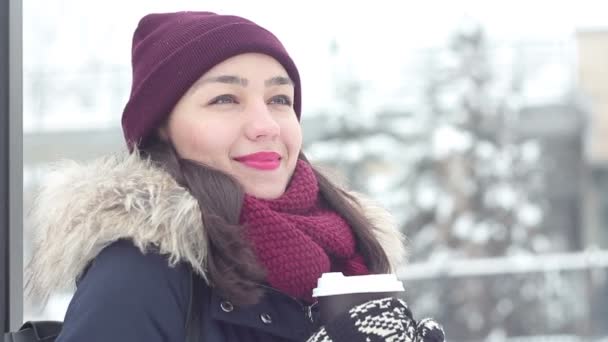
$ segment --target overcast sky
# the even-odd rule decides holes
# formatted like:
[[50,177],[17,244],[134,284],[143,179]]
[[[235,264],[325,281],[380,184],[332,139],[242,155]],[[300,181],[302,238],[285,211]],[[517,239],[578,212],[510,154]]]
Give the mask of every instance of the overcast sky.
[[[139,19],[146,13],[182,10],[205,10],[244,16],[269,29],[281,39],[298,65],[304,85],[304,111],[332,102],[332,75],[340,68],[379,89],[395,89],[404,83],[402,67],[422,49],[443,45],[451,32],[465,22],[477,22],[483,24],[493,42],[502,43],[529,41],[555,41],[572,42],[577,30],[608,29],[608,0],[522,0],[500,1],[480,0],[440,1],[436,0],[416,1],[354,1],[218,0],[214,1],[166,0],[125,1],[121,0],[89,1],[73,0],[24,0],[24,65],[26,72],[31,66],[43,64],[47,70],[77,70],[94,58],[106,64],[129,69],[132,33]],[[333,62],[329,56],[329,45],[332,40],[338,40],[343,58]]]

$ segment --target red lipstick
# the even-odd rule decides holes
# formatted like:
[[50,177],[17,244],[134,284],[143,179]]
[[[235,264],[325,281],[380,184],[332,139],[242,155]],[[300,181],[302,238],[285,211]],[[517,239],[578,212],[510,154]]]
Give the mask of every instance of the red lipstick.
[[240,162],[249,167],[254,168],[260,170],[273,170],[279,167],[281,161],[281,157],[278,153],[274,152],[258,152],[255,153],[234,158],[236,161]]

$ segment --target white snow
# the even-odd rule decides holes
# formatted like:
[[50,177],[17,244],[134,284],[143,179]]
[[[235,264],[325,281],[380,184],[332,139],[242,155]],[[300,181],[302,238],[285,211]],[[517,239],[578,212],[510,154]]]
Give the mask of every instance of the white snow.
[[471,136],[468,132],[460,130],[448,125],[438,127],[434,130],[433,139],[433,154],[434,158],[439,159],[444,158],[452,153],[462,152],[463,151],[470,148],[473,142]]

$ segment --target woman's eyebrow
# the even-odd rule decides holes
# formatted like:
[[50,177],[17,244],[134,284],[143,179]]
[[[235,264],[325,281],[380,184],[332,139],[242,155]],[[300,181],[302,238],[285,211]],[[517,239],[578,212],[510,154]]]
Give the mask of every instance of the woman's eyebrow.
[[219,76],[206,78],[201,80],[195,85],[198,86],[208,83],[218,83],[233,84],[240,85],[244,87],[248,85],[249,81],[245,78],[233,75],[221,75]]
[[[247,87],[249,83],[248,79],[234,75],[222,75],[218,76],[201,79],[193,85],[192,90],[194,91],[201,86],[208,83],[218,83],[239,85],[245,87]],[[276,76],[266,80],[264,83],[266,87],[280,85],[289,85],[294,86],[294,82],[288,77],[282,76]]]
[[294,85],[293,81],[288,77],[280,76],[275,76],[265,81],[265,85],[266,87],[270,86],[279,85]]

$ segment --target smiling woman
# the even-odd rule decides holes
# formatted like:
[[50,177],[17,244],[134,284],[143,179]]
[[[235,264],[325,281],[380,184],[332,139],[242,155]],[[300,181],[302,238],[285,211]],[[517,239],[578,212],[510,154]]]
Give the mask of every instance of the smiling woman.
[[[389,339],[393,341],[443,341],[443,331],[429,319],[417,323],[404,302],[391,296],[356,305],[321,327],[312,290],[323,273],[340,272],[348,276],[388,273],[404,258],[403,238],[393,226],[387,213],[330,181],[310,164],[302,151],[300,78],[297,68],[279,40],[267,30],[244,18],[205,12],[152,13],[141,19],[133,37],[133,85],[122,116],[123,132],[130,154],[107,157],[86,165],[71,163],[57,169],[39,195],[32,217],[38,233],[28,276],[29,290],[44,299],[55,289],[75,280],[78,288],[69,306],[58,341],[184,341],[187,325],[200,328],[199,341],[360,341]],[[368,319],[362,327],[350,318],[354,317]]]

